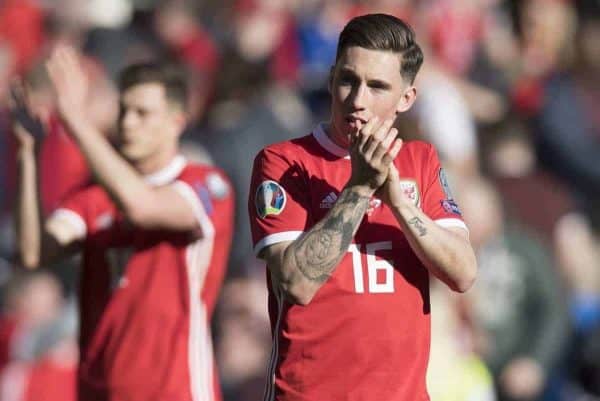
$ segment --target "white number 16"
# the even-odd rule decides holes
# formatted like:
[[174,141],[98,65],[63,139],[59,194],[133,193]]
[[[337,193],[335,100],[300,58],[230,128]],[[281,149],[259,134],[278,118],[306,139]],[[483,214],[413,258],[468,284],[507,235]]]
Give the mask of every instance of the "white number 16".
[[[366,244],[367,264],[368,288],[369,293],[394,293],[394,269],[388,260],[376,260],[375,251],[384,250],[392,250],[392,241],[386,241]],[[361,244],[350,244],[348,251],[352,253],[353,263],[353,269],[355,284],[355,291],[358,293],[365,293],[363,271],[361,256]],[[378,271],[383,271],[385,275],[385,281],[380,283],[377,281]]]

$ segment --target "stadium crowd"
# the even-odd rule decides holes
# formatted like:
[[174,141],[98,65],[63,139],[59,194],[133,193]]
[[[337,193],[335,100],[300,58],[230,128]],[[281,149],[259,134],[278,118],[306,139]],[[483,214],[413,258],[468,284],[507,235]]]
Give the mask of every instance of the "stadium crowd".
[[74,400],[77,358],[76,260],[29,272],[17,265],[13,215],[17,177],[16,146],[7,105],[14,76],[22,76],[32,107],[47,127],[39,155],[43,212],[50,213],[66,195],[93,180],[82,155],[57,116],[52,89],[44,64],[53,46],[63,43],[81,50],[92,88],[85,108],[96,127],[112,140],[119,107],[115,80],[118,72],[133,62],[164,58],[184,65],[190,79],[190,121],[182,140],[186,158],[218,165],[230,177],[236,193],[235,233],[227,272],[213,321],[215,353],[224,401],[251,401],[262,397],[271,346],[263,263],[254,257],[246,207],[253,158],[263,146],[308,132],[328,115],[327,82],[341,28],[353,16],[380,11],[395,15],[412,24],[426,57],[417,81],[418,101],[402,121],[402,138],[426,140],[436,145],[468,227],[479,265],[478,279],[469,293],[456,295],[437,285],[432,286],[432,350],[427,382],[432,401],[497,400],[583,401],[600,399],[600,125],[600,1],[594,0],[223,0],[1,0],[0,5],[0,275],[2,310],[0,317],[0,400]]

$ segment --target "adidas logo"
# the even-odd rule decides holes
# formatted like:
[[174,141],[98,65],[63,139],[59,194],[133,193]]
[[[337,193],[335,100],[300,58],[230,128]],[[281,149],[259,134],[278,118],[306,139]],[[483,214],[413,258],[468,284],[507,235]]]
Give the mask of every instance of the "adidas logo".
[[327,209],[332,208],[333,204],[337,201],[338,197],[334,192],[331,192],[321,201],[320,206],[321,209]]

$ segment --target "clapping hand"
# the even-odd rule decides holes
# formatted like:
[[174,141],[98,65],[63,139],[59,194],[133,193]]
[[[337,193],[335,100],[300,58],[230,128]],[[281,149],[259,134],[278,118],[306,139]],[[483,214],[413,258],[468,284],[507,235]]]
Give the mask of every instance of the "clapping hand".
[[21,79],[16,79],[12,82],[10,90],[9,107],[13,128],[14,134],[20,146],[28,146],[33,147],[34,144],[40,142],[44,136],[44,127],[42,122],[39,117],[33,111],[31,105],[31,101],[29,97],[29,90]]
[[52,53],[46,64],[49,76],[55,91],[57,99],[57,104],[59,113],[65,122],[70,123],[79,118],[85,116],[85,108],[88,91],[88,79],[81,65],[78,54],[73,48],[65,46],[58,46]]
[[350,151],[352,166],[352,174],[350,182],[355,184],[368,186],[373,192],[381,187],[384,183],[388,176],[390,167],[402,146],[402,140],[396,138],[398,133],[397,129],[392,127],[393,123],[392,119],[385,120],[383,123],[379,123],[378,117],[374,117],[352,134],[351,141]]

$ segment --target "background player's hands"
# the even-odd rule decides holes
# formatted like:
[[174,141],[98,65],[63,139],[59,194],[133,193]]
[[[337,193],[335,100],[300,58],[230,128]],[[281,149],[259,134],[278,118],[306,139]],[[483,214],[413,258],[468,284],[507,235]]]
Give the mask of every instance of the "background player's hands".
[[374,117],[352,134],[351,139],[350,154],[352,166],[352,175],[348,184],[362,186],[372,193],[382,186],[388,176],[389,169],[402,146],[402,140],[397,140],[396,137],[398,133],[397,129],[392,127],[393,120],[391,119],[380,122],[377,117]]
[[11,84],[9,102],[8,100],[13,131],[20,149],[34,149],[35,145],[41,141],[44,135],[44,128],[41,119],[33,112],[29,96],[29,91],[21,79],[15,79]]
[[49,76],[55,91],[58,110],[61,116],[67,123],[72,121],[85,115],[86,104],[88,88],[88,79],[81,65],[78,54],[73,48],[65,46],[58,46],[52,53],[46,64]]

